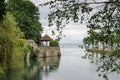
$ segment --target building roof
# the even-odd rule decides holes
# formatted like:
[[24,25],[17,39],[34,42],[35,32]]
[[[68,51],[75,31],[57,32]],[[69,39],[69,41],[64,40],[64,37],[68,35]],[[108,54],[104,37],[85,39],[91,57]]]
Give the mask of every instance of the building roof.
[[39,40],[44,41],[48,41],[53,40],[51,37],[46,34],[47,35],[45,35]]

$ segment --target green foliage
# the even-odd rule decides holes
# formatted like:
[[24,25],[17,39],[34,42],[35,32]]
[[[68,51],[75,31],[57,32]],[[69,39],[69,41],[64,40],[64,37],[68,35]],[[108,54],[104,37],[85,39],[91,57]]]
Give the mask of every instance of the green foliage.
[[21,55],[19,50],[17,46],[19,36],[17,36],[21,34],[19,28],[18,29],[17,24],[13,16],[8,12],[7,14],[6,12],[6,15],[3,20],[1,24],[0,22],[0,66],[4,72],[8,70],[9,69],[14,69],[21,68],[23,66],[22,63],[22,55]]
[[[73,0],[60,0],[62,1],[58,0],[52,1],[52,0],[43,4],[40,5],[43,6],[50,5],[51,13],[47,16],[49,16],[48,21],[49,19],[49,26],[51,26],[55,23],[58,29],[62,28],[62,26],[66,25],[64,23],[68,24],[70,21],[76,22],[80,22],[78,21],[83,20],[83,16],[84,14],[85,13],[89,14],[89,12],[93,9],[87,4],[79,1]],[[79,16],[79,13],[82,13],[83,13],[83,14],[80,15],[82,16]]]
[[39,21],[39,11],[38,7],[36,7],[33,3],[28,0],[10,0],[7,2],[6,9],[11,12],[12,12],[12,13],[16,19],[17,23],[18,21],[18,26],[21,30],[22,32],[23,30],[26,39],[34,39],[36,43],[37,42],[39,45],[39,40],[41,36],[42,26],[41,28],[41,23]]
[[4,1],[6,0],[0,0],[0,22],[2,20],[4,15],[5,15],[5,5]]
[[117,50],[112,51],[112,54],[110,55],[115,56],[119,58],[120,58],[120,50],[119,49]]
[[20,47],[24,47],[24,46],[27,41],[24,39],[19,39],[18,42],[18,46]]
[[86,1],[74,0],[50,0],[50,1],[40,5],[43,6],[49,5],[51,10],[48,16],[49,26],[53,26],[55,23],[57,27],[57,29],[61,35],[61,31],[64,26],[70,22],[77,22],[81,23],[85,21],[87,24],[88,29],[89,27],[88,35],[90,35],[83,40],[85,40],[84,43],[87,44],[93,44],[98,42],[105,43],[111,46],[112,48],[113,44],[120,44],[120,14],[120,0],[115,0],[99,1],[95,0],[91,1],[84,0]]
[[3,70],[0,65],[0,75],[3,74]]
[[91,36],[88,36],[94,40],[90,40],[93,41],[95,41],[95,39],[98,43],[98,41],[102,43],[103,43],[103,47],[104,47],[104,43],[105,43],[111,47],[113,47],[113,44],[119,44],[119,40],[120,34],[118,31],[120,31],[120,19],[119,21],[120,16],[117,16],[120,14],[119,10],[120,8],[118,3],[108,3],[110,4],[105,4],[105,5],[102,10],[101,10],[97,12],[92,16],[91,17],[89,21],[87,22],[90,23],[86,26],[89,28],[88,34]]
[[25,63],[27,56],[27,55],[29,51],[29,48],[27,47],[20,47],[19,45],[19,51],[21,51],[21,54]]
[[30,58],[33,59],[37,57],[38,57],[39,50],[36,49],[35,51],[32,47],[30,53]]
[[59,42],[56,40],[51,40],[50,42],[50,46],[55,47],[53,46],[58,47],[59,46]]
[[18,41],[17,45],[19,50],[22,54],[21,54],[23,57],[24,62],[26,62],[27,55],[29,51],[31,48],[31,46],[27,44],[27,40],[23,39],[18,39]]
[[[44,6],[49,5],[50,13],[48,15],[48,19],[49,25],[47,26],[51,26],[50,27],[54,25],[57,26],[56,29],[58,32],[60,36],[59,37],[62,35],[62,30],[65,26],[67,24],[71,22],[76,22],[74,23],[79,22],[81,23],[85,18],[85,14],[86,15],[90,14],[88,13],[92,11],[92,7],[91,7],[87,4],[83,2],[75,0],[51,0],[43,4],[40,4],[40,6]],[[54,34],[54,31],[53,32]]]

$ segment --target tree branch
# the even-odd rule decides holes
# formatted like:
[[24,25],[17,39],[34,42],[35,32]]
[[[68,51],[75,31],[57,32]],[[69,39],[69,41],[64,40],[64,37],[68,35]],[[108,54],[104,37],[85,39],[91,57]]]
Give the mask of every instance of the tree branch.
[[115,3],[120,3],[120,1],[117,0],[117,1],[105,2],[96,2],[84,3],[87,4],[99,4],[108,3],[106,4]]

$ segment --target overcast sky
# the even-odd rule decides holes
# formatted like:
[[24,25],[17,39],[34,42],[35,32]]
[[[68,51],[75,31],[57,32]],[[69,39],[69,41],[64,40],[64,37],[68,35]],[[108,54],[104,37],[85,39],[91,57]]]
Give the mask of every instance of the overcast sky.
[[[62,44],[66,44],[70,43],[75,44],[73,43],[78,44],[82,44],[82,40],[86,35],[87,37],[87,29],[85,24],[82,24],[78,23],[80,24],[76,23],[71,23],[67,25],[66,26],[63,30],[63,34],[66,36],[64,38],[63,36],[60,42]],[[49,0],[31,0],[34,4],[35,2],[35,5],[39,7],[40,13],[40,22],[42,23],[42,27],[44,27],[44,31],[42,35],[46,34],[47,31],[47,34],[51,36],[53,38],[55,38],[55,36],[52,36],[52,32],[50,32],[54,29],[49,27],[48,28],[48,23],[46,17],[47,19],[47,15],[49,11],[48,7],[41,7],[38,5],[44,2]]]

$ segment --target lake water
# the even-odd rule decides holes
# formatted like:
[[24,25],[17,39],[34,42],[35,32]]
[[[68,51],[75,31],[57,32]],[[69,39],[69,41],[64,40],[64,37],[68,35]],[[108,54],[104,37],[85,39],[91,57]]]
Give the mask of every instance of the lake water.
[[9,71],[9,73],[5,76],[1,78],[0,79],[1,80],[119,80],[120,78],[119,71],[120,73],[120,60],[117,58],[112,56],[100,54],[93,53],[89,53],[87,52],[83,49],[81,49],[77,46],[61,46],[61,52],[62,56],[60,57],[49,57],[45,59],[43,58],[39,58],[35,61],[33,61],[26,63],[24,70],[18,71]]

